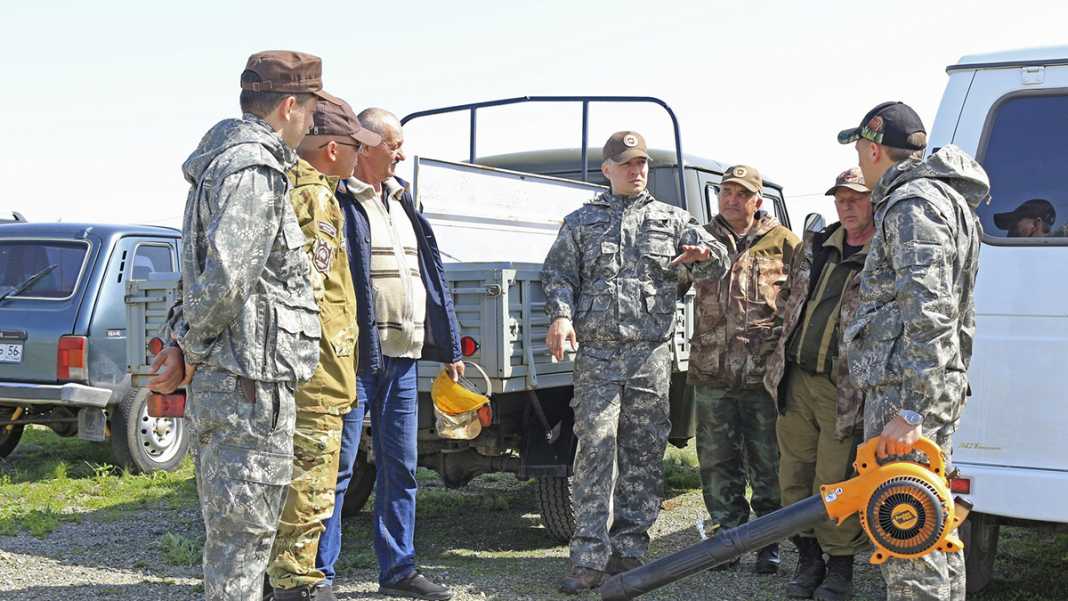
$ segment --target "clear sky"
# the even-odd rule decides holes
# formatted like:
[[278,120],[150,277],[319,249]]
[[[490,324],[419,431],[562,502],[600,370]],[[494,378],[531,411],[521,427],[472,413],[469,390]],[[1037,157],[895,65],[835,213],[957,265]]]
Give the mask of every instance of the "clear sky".
[[[249,53],[278,48],[308,51],[323,57],[326,88],[359,108],[378,105],[398,113],[472,101],[536,94],[652,95],[665,100],[679,113],[685,152],[729,162],[752,164],[783,186],[795,219],[800,219],[842,169],[856,163],[853,150],[835,143],[836,131],[853,125],[879,101],[898,99],[915,106],[929,127],[946,81],[944,67],[968,53],[1067,43],[1068,3],[1020,1],[826,2],[747,1],[635,2],[627,0],[404,2],[239,2],[188,0],[181,2],[35,0],[0,4],[0,50],[3,56],[0,173],[4,185],[0,210],[18,210],[32,220],[179,224],[187,190],[179,165],[216,120],[238,114],[238,78]],[[579,109],[526,108],[488,112],[480,120],[480,144],[485,154],[578,144]],[[591,110],[591,139],[596,147],[615,129],[640,129],[653,146],[670,147],[669,121],[655,109],[626,106]],[[410,126],[406,145],[410,154],[457,159],[466,157],[465,120]]]

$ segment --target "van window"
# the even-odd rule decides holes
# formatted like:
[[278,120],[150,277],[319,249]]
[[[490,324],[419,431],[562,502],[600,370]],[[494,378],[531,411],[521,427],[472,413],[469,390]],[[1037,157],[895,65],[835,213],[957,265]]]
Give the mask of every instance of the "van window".
[[166,245],[154,245],[140,244],[136,249],[130,279],[143,280],[148,278],[149,274],[160,272],[167,273],[175,271],[170,247]]
[[709,183],[705,187],[705,201],[709,223],[718,215],[718,200],[719,186],[715,184]]
[[5,240],[0,243],[0,294],[7,293],[24,285],[37,275],[31,284],[12,298],[22,297],[54,299],[66,299],[73,294],[83,269],[88,248],[87,243],[46,240]]
[[1013,96],[997,105],[989,126],[980,161],[988,173],[991,183],[991,203],[981,205],[977,210],[986,236],[998,238],[1012,238],[1015,243],[1025,243],[1034,238],[1068,238],[1068,178],[1064,178],[1064,169],[1068,161],[1068,118],[1068,94]]

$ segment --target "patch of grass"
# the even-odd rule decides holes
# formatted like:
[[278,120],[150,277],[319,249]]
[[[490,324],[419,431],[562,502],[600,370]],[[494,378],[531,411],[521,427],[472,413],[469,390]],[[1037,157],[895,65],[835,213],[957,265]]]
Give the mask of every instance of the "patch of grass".
[[159,544],[161,557],[165,564],[176,566],[193,566],[200,563],[202,555],[202,542],[188,538],[178,534],[167,532],[161,537]]
[[670,491],[682,491],[700,488],[701,484],[699,470],[699,464],[696,452],[695,442],[691,442],[687,447],[680,449],[669,445],[667,452],[663,461],[664,477],[664,487]]
[[30,427],[26,431],[22,442],[13,454],[0,462],[0,536],[13,536],[22,530],[38,537],[46,536],[62,522],[79,520],[83,514],[90,512],[104,520],[119,519],[126,511],[146,508],[174,509],[194,505],[196,501],[192,462],[188,458],[176,472],[133,475],[110,464],[110,452],[104,445],[57,436],[46,428]]

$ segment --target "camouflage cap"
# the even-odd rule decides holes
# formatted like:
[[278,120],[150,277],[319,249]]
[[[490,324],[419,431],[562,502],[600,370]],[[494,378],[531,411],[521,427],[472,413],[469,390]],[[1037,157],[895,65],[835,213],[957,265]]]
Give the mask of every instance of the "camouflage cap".
[[853,167],[844,171],[837,176],[835,184],[824,193],[828,196],[833,196],[838,188],[842,187],[863,193],[869,193],[872,191],[866,186],[862,170],[858,167]]
[[311,93],[337,105],[342,101],[323,90],[322,77],[322,63],[319,57],[302,52],[283,50],[257,52],[250,56],[242,73],[240,83],[241,89],[258,92],[301,93]]
[[737,165],[729,168],[724,172],[721,184],[725,184],[729,182],[735,183],[754,193],[759,193],[763,187],[763,183],[762,176],[756,168],[745,165]]
[[861,121],[859,126],[840,131],[837,140],[842,144],[850,144],[862,138],[883,146],[909,150],[923,150],[926,146],[926,132],[919,116],[912,108],[900,101],[892,101],[879,104],[868,112]]
[[629,131],[620,131],[611,135],[602,149],[603,158],[618,163],[624,163],[635,157],[642,157],[649,159],[646,143],[643,136],[639,132]]
[[313,122],[309,135],[350,137],[360,143],[371,147],[379,145],[383,138],[377,133],[361,126],[351,106],[343,100],[337,99],[339,103],[322,100],[317,101],[315,109],[312,116]]
[[994,222],[997,227],[1004,230],[1010,230],[1021,218],[1037,218],[1052,227],[1056,219],[1056,210],[1048,200],[1038,198],[1025,201],[1012,211],[994,214]]

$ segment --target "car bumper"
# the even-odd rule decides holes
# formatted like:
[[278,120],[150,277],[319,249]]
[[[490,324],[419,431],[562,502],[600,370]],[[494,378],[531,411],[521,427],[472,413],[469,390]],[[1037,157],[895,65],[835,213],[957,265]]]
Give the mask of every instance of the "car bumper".
[[974,511],[1005,517],[1048,522],[1068,523],[1068,506],[1063,502],[1068,495],[1068,471],[983,465],[955,462],[954,466],[959,470],[959,476],[971,479],[971,495],[960,495],[974,504]]
[[82,407],[103,408],[107,406],[112,394],[110,389],[101,388],[72,383],[51,385],[45,384],[0,382],[0,403],[4,403],[24,405],[56,405],[72,407]]

